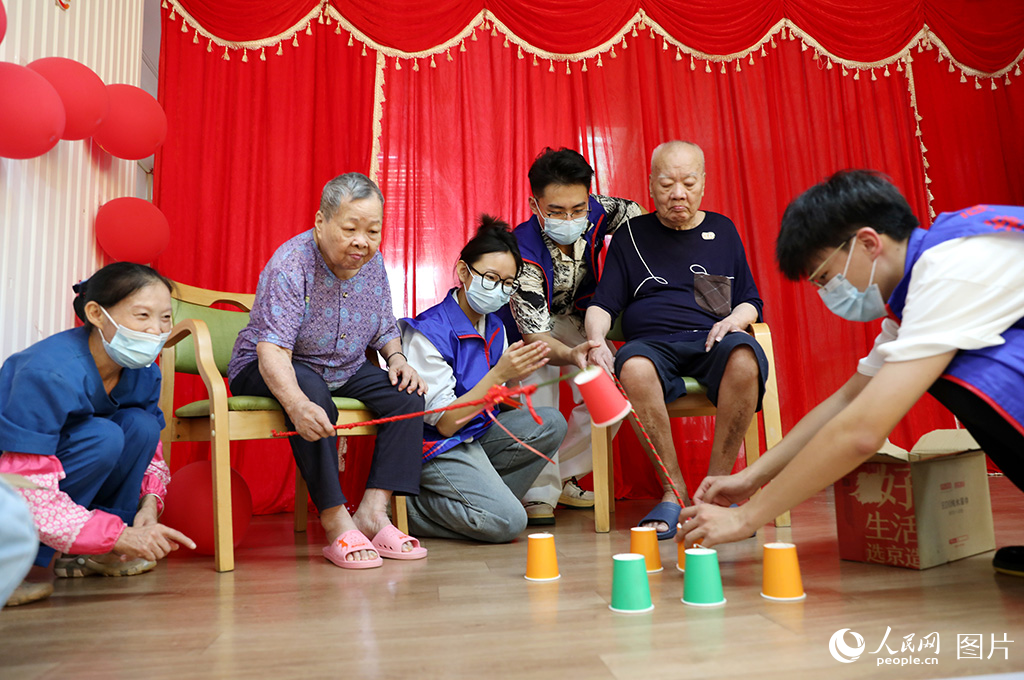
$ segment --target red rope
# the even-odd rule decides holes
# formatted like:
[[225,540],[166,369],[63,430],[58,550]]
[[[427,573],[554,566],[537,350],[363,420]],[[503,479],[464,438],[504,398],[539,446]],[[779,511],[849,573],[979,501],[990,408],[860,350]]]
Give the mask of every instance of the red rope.
[[[490,418],[490,419],[510,436],[514,440],[522,445],[522,446],[551,463],[554,464],[554,461],[538,450],[519,439],[498,420],[495,417],[492,410],[485,411]],[[540,424],[541,420],[537,420],[538,424]],[[533,412],[531,407],[531,412]]]
[[[653,442],[647,431],[630,401],[630,412],[637,426],[655,458],[663,474],[665,479],[679,502],[680,507],[686,507],[679,492]],[[612,377],[621,394],[628,400],[628,396],[617,377],[613,373]]]
[[[468,402],[464,402],[430,410],[351,423],[335,425],[334,430],[350,429],[366,426],[383,424],[418,417],[429,414],[464,408],[470,406],[482,405],[486,408],[492,408],[499,403],[504,403],[515,408],[521,408],[522,404],[516,401],[511,397],[521,394],[525,396],[528,409],[535,421],[541,425],[542,420],[536,412],[532,404],[532,395],[537,389],[538,385],[528,385],[512,388],[501,384],[492,386],[482,398]],[[299,435],[297,431],[280,432],[272,429],[272,436],[277,437],[285,437]],[[525,444],[523,445],[550,461],[550,459]],[[475,416],[476,412],[459,421],[463,422]]]

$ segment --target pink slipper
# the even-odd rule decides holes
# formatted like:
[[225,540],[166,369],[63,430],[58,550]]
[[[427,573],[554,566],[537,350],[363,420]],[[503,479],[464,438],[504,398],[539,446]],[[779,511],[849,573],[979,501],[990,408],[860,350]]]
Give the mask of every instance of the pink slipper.
[[[379,567],[383,564],[379,551],[360,531],[354,529],[346,532],[341,535],[331,544],[323,548],[324,557],[339,567],[347,569],[363,569]],[[368,560],[345,560],[348,555],[363,550],[371,550],[379,553],[376,558]]]
[[[428,551],[420,546],[418,539],[409,536],[401,532],[394,526],[389,524],[378,533],[372,540],[373,547],[380,556],[392,559],[405,560],[415,560],[425,558]],[[402,551],[402,545],[407,542],[412,542],[413,548],[408,551]]]

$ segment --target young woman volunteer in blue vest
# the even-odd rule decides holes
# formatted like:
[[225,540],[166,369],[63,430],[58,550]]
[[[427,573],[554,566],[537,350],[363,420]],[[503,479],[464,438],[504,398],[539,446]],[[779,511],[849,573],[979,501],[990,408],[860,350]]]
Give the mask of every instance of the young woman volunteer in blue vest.
[[58,333],[8,357],[0,370],[0,472],[23,475],[40,488],[19,490],[31,508],[41,542],[35,565],[48,565],[56,550],[65,554],[53,566],[58,576],[133,575],[153,569],[156,561],[182,545],[194,548],[193,542],[181,533],[157,522],[169,474],[157,447],[164,419],[159,407],[160,369],[153,364],[171,330],[171,283],[148,266],[114,262],[76,286],[75,312],[86,325]]
[[[494,423],[485,411],[467,421],[459,422],[480,408],[471,406],[424,416],[423,465],[419,495],[407,499],[410,530],[421,535],[499,543],[514,540],[526,527],[527,517],[521,500],[547,461],[524,447],[524,443],[552,457],[565,435],[566,422],[557,409],[543,407],[535,409],[543,421],[538,425],[526,408],[504,411],[494,408],[491,412],[515,439]],[[427,386],[426,410],[481,399],[493,385],[522,380],[548,362],[549,346],[542,342],[508,344],[502,322],[494,312],[507,304],[523,265],[518,246],[506,223],[484,214],[477,235],[463,247],[454,271],[460,284],[439,303],[412,319],[401,319],[403,350]]]
[[[835,393],[806,415],[789,434],[752,466],[735,475],[705,478],[694,496],[697,505],[683,510],[685,540],[708,546],[748,537],[753,530],[842,477],[876,452],[899,421],[926,391],[933,395],[958,418],[1012,483],[1024,490],[1024,338],[1024,207],[983,205],[940,215],[928,230],[920,228],[903,195],[883,177],[870,171],[843,171],[803,193],[784,212],[776,254],[783,274],[794,281],[806,277],[832,312],[847,320],[865,322],[885,317],[870,355],[860,360],[857,372]],[[993,565],[1000,571],[1024,576],[1024,547],[1007,547],[997,551]],[[771,479],[771,483],[747,504],[735,509],[716,507],[742,501]]]

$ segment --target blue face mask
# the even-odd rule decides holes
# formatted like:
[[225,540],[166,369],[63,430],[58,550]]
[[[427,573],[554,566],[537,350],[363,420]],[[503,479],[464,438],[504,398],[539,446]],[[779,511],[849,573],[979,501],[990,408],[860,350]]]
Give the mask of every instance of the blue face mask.
[[543,230],[552,240],[561,245],[570,245],[576,242],[583,234],[589,225],[588,216],[585,215],[579,218],[569,220],[552,218],[545,218]]
[[503,292],[502,287],[499,285],[490,290],[483,287],[483,277],[471,273],[471,280],[466,293],[468,303],[473,310],[480,314],[494,313],[509,302],[510,295]]
[[123,367],[133,369],[147,367],[153,363],[159,354],[169,336],[169,332],[158,335],[129,329],[118,324],[103,307],[100,308],[117,330],[112,340],[108,343],[101,330],[100,335],[104,348],[108,355],[114,362]]
[[821,298],[830,311],[844,319],[852,321],[868,322],[886,316],[886,307],[877,284],[873,282],[877,259],[872,262],[872,267],[867,288],[862,292],[846,279],[845,275],[848,269],[853,250],[856,246],[856,240],[851,247],[843,273],[837,275],[818,291]]

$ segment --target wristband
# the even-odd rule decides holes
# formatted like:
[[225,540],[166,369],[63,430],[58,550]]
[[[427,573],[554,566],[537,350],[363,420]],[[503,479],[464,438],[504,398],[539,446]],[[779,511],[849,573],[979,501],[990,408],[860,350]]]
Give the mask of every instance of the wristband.
[[385,358],[385,362],[388,367],[390,367],[390,359],[396,355],[400,355],[407,360],[406,355],[400,351],[396,351],[389,355]]

